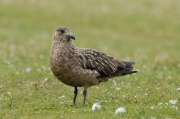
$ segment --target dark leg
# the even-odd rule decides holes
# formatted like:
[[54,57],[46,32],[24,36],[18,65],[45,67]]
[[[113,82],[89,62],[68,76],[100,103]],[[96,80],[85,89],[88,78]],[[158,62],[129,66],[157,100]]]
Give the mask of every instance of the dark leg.
[[83,94],[84,95],[83,106],[84,107],[86,99],[87,91],[87,89],[84,89]]
[[74,95],[73,102],[74,106],[76,102],[76,99],[78,91],[77,87],[74,87]]

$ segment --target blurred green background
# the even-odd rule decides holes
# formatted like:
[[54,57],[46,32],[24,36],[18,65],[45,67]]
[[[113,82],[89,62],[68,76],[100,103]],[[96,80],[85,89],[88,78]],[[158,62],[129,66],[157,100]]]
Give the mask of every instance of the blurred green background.
[[[112,118],[114,111],[118,106],[123,105],[127,107],[128,113],[124,115],[120,114],[119,117],[123,118],[151,118],[149,117],[161,118],[170,117],[168,118],[180,117],[178,110],[168,110],[172,108],[165,105],[163,109],[158,106],[155,112],[149,110],[150,105],[156,105],[160,102],[167,103],[171,98],[179,99],[179,93],[176,89],[180,87],[180,75],[179,77],[180,66],[180,1],[176,0],[110,0],[97,0],[85,1],[81,0],[77,1],[73,0],[55,0],[49,1],[37,0],[0,0],[0,118],[73,118],[74,116],[78,118]],[[120,60],[133,61],[137,62],[136,67],[140,72],[133,76],[119,78],[115,78],[99,86],[90,88],[86,107],[84,108],[85,112],[81,113],[82,109],[77,109],[70,106],[71,101],[73,94],[73,88],[60,83],[52,74],[49,67],[49,56],[52,40],[52,34],[54,30],[61,26],[66,26],[70,28],[72,32],[76,37],[74,44],[78,47],[86,47],[96,49],[114,57]],[[91,112],[91,106],[95,101],[99,101],[105,104],[103,109],[96,112]],[[134,96],[139,97],[140,103],[134,104]],[[83,95],[78,95],[79,105]],[[131,97],[128,99],[121,96],[127,94]],[[145,94],[153,95],[147,99]],[[65,96],[63,99],[59,98],[59,94]],[[139,87],[143,90],[139,92]],[[120,91],[115,89],[122,88]],[[59,103],[64,101],[64,104]]]

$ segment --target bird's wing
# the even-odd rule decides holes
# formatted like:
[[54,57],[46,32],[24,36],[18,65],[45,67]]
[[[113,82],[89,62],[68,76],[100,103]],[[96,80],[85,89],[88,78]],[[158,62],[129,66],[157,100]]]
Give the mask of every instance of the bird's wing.
[[111,57],[106,55],[106,54],[99,52],[95,50],[89,49],[81,48],[79,49],[78,49],[76,54],[74,58],[75,58],[74,61],[76,61],[82,68],[87,69],[96,70],[100,75],[100,77],[110,77],[116,74],[117,69],[121,68],[123,69],[125,68],[125,64]]

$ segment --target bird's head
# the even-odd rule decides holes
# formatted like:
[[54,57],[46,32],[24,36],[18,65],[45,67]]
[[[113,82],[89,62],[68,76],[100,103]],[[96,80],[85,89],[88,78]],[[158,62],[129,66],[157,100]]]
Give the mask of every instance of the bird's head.
[[58,40],[64,42],[70,42],[72,38],[73,39],[75,40],[75,36],[71,33],[70,29],[66,27],[61,27],[57,29],[56,29],[53,34],[53,36],[54,40]]

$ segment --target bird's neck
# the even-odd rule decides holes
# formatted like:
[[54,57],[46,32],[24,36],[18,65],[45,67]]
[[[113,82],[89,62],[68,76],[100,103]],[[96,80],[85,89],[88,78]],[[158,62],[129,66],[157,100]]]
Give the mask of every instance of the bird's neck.
[[65,42],[67,43],[62,44],[65,48],[66,49],[72,51],[73,51],[77,48],[76,47],[72,42],[67,42],[69,43]]
[[73,51],[77,48],[76,47],[72,42],[63,42],[54,40],[53,45],[53,47],[57,47],[54,49],[59,49],[60,52],[69,53],[75,52]]

